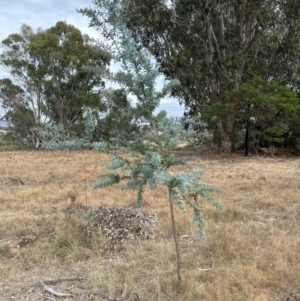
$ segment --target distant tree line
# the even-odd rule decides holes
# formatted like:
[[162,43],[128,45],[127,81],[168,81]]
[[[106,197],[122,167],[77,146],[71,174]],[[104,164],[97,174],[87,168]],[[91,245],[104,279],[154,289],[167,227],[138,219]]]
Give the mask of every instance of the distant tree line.
[[[300,38],[300,2],[296,0],[203,0],[176,0],[172,1],[154,0],[150,4],[142,0],[130,0],[127,6],[124,21],[133,38],[137,50],[145,49],[154,58],[161,73],[169,80],[178,79],[181,84],[172,88],[172,95],[185,105],[185,116],[201,116],[213,133],[214,144],[227,151],[245,148],[245,154],[272,146],[288,148],[293,151],[300,151],[300,100],[299,96]],[[12,34],[1,42],[2,48],[0,63],[10,76],[0,80],[0,102],[6,113],[5,118],[13,124],[17,134],[24,138],[29,137],[36,146],[37,132],[32,130],[48,124],[62,126],[67,138],[84,136],[84,110],[91,108],[96,119],[94,139],[107,139],[120,129],[130,131],[136,127],[131,104],[124,90],[105,89],[105,73],[111,59],[111,49],[103,47],[71,25],[59,22],[54,26],[46,30],[39,29],[35,31],[28,25],[23,25],[19,33]],[[96,7],[98,18],[91,19],[91,26],[106,26],[104,12]],[[116,0],[102,0],[98,3],[111,3],[118,7]],[[111,34],[110,29],[106,27],[105,32]]]

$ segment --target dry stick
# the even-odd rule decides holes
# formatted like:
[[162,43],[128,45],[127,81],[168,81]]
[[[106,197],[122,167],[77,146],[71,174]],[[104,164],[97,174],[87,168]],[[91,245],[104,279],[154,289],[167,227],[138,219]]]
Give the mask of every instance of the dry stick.
[[72,294],[67,294],[56,292],[51,288],[45,284],[41,281],[39,281],[39,283],[43,288],[46,291],[55,296],[60,297],[72,297]]
[[56,284],[60,282],[71,281],[79,281],[84,279],[85,278],[77,277],[64,277],[62,278],[54,279],[50,279],[44,280],[44,283],[49,284]]
[[203,269],[202,268],[198,268],[199,271],[203,271],[204,272],[212,269],[212,266],[211,268],[207,268]]
[[177,289],[177,293],[180,293],[182,287],[182,283],[181,266],[181,259],[179,247],[177,235],[177,233],[175,221],[174,210],[173,204],[170,200],[170,208],[172,224],[173,233],[175,245],[177,260],[177,274],[178,280]]

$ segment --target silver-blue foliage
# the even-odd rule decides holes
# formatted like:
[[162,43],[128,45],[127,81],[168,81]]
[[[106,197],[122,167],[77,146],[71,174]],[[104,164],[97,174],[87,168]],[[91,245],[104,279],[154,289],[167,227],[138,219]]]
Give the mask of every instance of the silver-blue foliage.
[[[87,149],[91,147],[91,143],[93,138],[96,123],[96,119],[94,113],[90,108],[86,108],[83,115],[84,119],[84,123],[85,129],[84,128],[85,138],[77,138],[69,139],[66,135],[66,133],[63,127],[59,125],[45,125],[38,128],[34,128],[39,134],[42,140],[42,148],[50,150],[55,150],[59,151],[66,150],[74,150]],[[102,142],[99,144],[93,146],[101,151],[104,146]]]
[[[190,173],[183,173],[177,174],[170,171],[171,166],[183,165],[190,161],[199,160],[191,156],[177,158],[173,152],[181,142],[185,142],[190,139],[197,140],[198,144],[210,139],[210,135],[200,117],[196,119],[184,118],[167,118],[167,114],[163,111],[155,115],[154,111],[159,105],[161,100],[171,92],[174,87],[180,84],[177,80],[169,81],[161,90],[157,92],[156,81],[160,74],[149,54],[144,48],[138,50],[133,38],[128,30],[124,21],[130,0],[94,0],[95,9],[86,9],[81,12],[89,17],[91,26],[96,27],[109,42],[109,50],[113,55],[113,59],[121,64],[122,70],[109,75],[109,80],[113,81],[123,88],[128,97],[133,96],[137,104],[133,110],[135,118],[142,125],[140,131],[119,135],[111,139],[110,147],[120,148],[121,152],[112,156],[112,162],[107,165],[108,169],[114,170],[121,169],[123,175],[126,170],[126,176],[121,177],[116,174],[108,174],[100,176],[103,181],[93,186],[97,189],[115,184],[120,184],[122,189],[137,189],[137,202],[138,206],[142,205],[145,184],[149,185],[150,189],[155,189],[158,184],[166,186],[169,193],[169,202],[176,204],[182,211],[186,211],[186,204],[194,209],[194,221],[198,227],[200,235],[204,236],[204,225],[201,204],[202,200],[206,200],[219,209],[221,205],[212,198],[211,193],[218,192],[211,185],[201,182],[202,171],[196,170]],[[106,146],[94,144],[98,150],[106,150]]]

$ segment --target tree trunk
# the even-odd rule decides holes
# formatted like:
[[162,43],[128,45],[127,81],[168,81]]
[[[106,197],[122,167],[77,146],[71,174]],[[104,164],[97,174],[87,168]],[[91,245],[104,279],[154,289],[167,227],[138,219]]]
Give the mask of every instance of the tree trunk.
[[68,124],[66,124],[65,127],[66,132],[66,136],[68,140],[71,138],[71,132],[70,128]]
[[181,264],[181,257],[178,240],[177,233],[176,224],[175,222],[174,207],[173,203],[171,201],[171,192],[169,188],[169,192],[170,210],[171,214],[172,226],[174,240],[176,252],[177,264],[177,276],[178,280],[177,287],[177,293],[179,294],[181,291],[182,287],[182,283]]
[[245,142],[245,156],[248,156],[249,148],[249,126],[250,128],[249,114],[251,105],[249,103],[247,106],[247,114],[248,112],[247,117],[246,127]]
[[249,119],[246,124],[246,128],[245,141],[245,156],[248,156],[249,148]]
[[222,139],[222,152],[231,152],[232,150],[232,143],[229,135],[225,130],[223,125],[220,121],[217,125],[218,129]]

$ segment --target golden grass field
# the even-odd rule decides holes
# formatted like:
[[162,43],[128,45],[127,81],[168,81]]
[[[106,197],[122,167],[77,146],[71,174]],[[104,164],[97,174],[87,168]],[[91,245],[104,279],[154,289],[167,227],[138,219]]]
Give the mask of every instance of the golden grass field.
[[[196,164],[205,171],[203,180],[222,190],[215,198],[225,207],[221,212],[204,204],[207,240],[200,240],[193,224],[191,213],[176,214],[183,264],[183,289],[180,295],[176,295],[176,259],[167,199],[166,190],[162,187],[154,191],[146,191],[143,212],[157,212],[161,222],[154,229],[154,239],[127,244],[120,252],[108,253],[103,251],[104,239],[100,237],[88,243],[80,230],[80,219],[66,213],[72,202],[78,207],[96,207],[102,204],[113,206],[135,206],[135,191],[120,192],[116,187],[94,191],[91,186],[97,181],[97,174],[105,171],[105,164],[110,161],[110,156],[92,151],[66,152],[33,151],[29,152],[0,152],[0,300],[141,300],[145,301],[180,300],[227,301],[296,301],[300,299],[300,159],[296,157],[244,157],[238,154],[233,154],[226,157],[217,154],[200,156],[202,161]],[[74,293],[74,299],[63,298],[47,295],[38,283],[41,279],[57,291]],[[186,170],[196,167],[193,161],[189,166],[178,167],[174,172]]]

